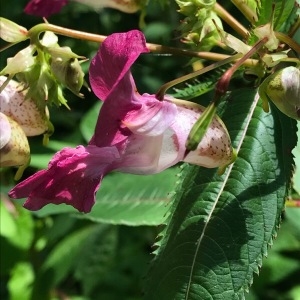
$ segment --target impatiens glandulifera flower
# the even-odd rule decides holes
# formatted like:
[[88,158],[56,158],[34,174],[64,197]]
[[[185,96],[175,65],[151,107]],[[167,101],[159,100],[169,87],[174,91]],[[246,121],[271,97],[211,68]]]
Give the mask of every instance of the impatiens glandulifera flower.
[[[48,110],[40,111],[35,104],[31,99],[26,99],[26,95],[25,91],[21,91],[22,87],[18,82],[14,80],[10,80],[0,95],[0,111],[4,114],[12,119],[18,123],[24,131],[27,136],[34,136],[46,133],[49,129]],[[7,79],[7,77],[3,76],[0,76],[0,87]]]
[[[20,84],[16,81],[11,79],[0,94],[1,130],[0,128],[1,140],[1,167],[20,166],[15,176],[15,180],[19,180],[24,170],[28,166],[30,159],[30,151],[27,136],[34,136],[44,134],[44,144],[46,144],[50,136],[53,132],[53,126],[49,120],[47,107],[45,111],[40,110],[31,99],[26,99],[26,92],[22,90]],[[0,76],[0,86],[7,81],[7,77],[3,76]]]
[[31,0],[26,6],[24,10],[25,13],[42,17],[48,18],[50,15],[58,13],[68,2],[68,0]]
[[15,177],[16,179],[20,179],[24,169],[26,168],[29,163],[30,159],[30,150],[27,138],[23,130],[20,125],[11,118],[0,112],[0,167],[5,167],[18,166],[20,167]]
[[[34,15],[47,18],[53,14],[59,13],[63,7],[70,2],[67,0],[31,0],[27,5],[24,10],[26,14]],[[72,0],[92,7],[97,10],[106,7],[114,8],[127,13],[133,13],[137,11],[141,8],[141,2],[144,0]]]
[[65,203],[73,206],[81,212],[89,212],[95,201],[95,194],[99,187],[102,179],[107,173],[114,170],[127,173],[140,174],[150,174],[157,173],[181,161],[185,161],[203,166],[212,168],[225,165],[231,162],[233,154],[229,135],[222,121],[216,117],[196,150],[191,152],[186,156],[185,143],[190,130],[203,111],[201,106],[167,96],[161,101],[157,100],[155,95],[143,94],[138,93],[131,73],[130,68],[140,54],[148,52],[143,34],[138,29],[124,33],[116,33],[108,36],[91,62],[89,73],[90,83],[94,92],[103,103],[98,119],[94,134],[88,146],[79,146],[75,148],[65,148],[56,154],[50,162],[47,170],[40,171],[20,183],[9,192],[9,196],[13,198],[27,198],[24,207],[33,210],[37,210],[50,203],[58,204]]
[[261,98],[264,102],[264,107],[265,111],[268,111],[268,98],[276,105],[279,110],[288,116],[296,120],[300,120],[300,70],[296,67],[291,66],[280,70],[266,78],[259,88],[259,94]]

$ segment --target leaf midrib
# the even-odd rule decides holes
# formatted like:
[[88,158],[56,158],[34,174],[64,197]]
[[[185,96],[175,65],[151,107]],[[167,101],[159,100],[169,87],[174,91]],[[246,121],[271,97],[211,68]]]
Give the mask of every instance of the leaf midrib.
[[[215,201],[208,216],[199,239],[197,240],[197,244],[191,267],[187,286],[185,296],[185,300],[189,300],[189,294],[192,281],[193,274],[197,256],[204,236],[206,231],[206,229],[211,219],[213,213],[222,193],[224,190],[234,165],[234,163],[228,167],[228,168],[225,174],[225,177]],[[247,117],[245,126],[243,130],[242,131],[242,135],[240,139],[236,149],[237,153],[238,154],[240,150],[247,133],[254,111],[259,99],[259,97],[255,97],[255,98],[250,108],[249,113]]]

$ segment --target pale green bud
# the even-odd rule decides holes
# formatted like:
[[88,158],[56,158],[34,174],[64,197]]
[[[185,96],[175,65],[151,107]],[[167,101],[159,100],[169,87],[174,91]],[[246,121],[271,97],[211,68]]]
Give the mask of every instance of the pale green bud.
[[51,56],[50,65],[51,71],[58,81],[64,85],[74,93],[78,96],[81,96],[79,92],[84,82],[84,74],[80,65],[78,58],[85,58],[79,56],[73,52],[71,50],[69,47],[55,47],[50,49],[49,47],[48,52]]
[[288,116],[296,120],[300,120],[300,72],[299,68],[294,67],[290,66],[279,71],[268,77],[261,85],[259,89],[259,95],[265,102],[268,97],[276,105],[279,110]]
[[10,58],[7,59],[7,65],[0,73],[0,75],[15,75],[15,74],[29,70],[36,62],[36,57],[32,56],[35,51],[35,46],[31,45],[30,45],[17,53],[14,57]]
[[25,40],[29,37],[27,36],[28,32],[27,29],[7,19],[0,17],[0,38],[7,42],[12,43],[17,43]]

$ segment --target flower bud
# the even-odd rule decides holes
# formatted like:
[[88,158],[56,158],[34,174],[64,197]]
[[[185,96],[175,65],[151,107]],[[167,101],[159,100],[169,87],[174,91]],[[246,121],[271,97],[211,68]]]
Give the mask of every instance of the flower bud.
[[3,167],[18,166],[27,165],[30,159],[30,150],[27,138],[22,128],[12,119],[4,114],[0,112],[0,166]]
[[0,38],[7,42],[12,43],[17,43],[25,40],[28,38],[27,33],[28,33],[27,29],[7,19],[0,17]]
[[[20,90],[20,84],[14,80],[10,80],[8,84],[0,94],[0,111],[18,123],[22,128],[27,136],[34,136],[39,135],[45,133],[48,129],[48,109],[40,111],[33,101],[30,99],[26,99],[26,93]],[[0,76],[0,85],[8,79],[4,76]]]
[[295,67],[291,66],[283,69],[269,76],[261,85],[259,89],[259,94],[262,99],[266,102],[266,96],[276,105],[279,110],[288,116],[297,120],[300,120],[300,70]]
[[191,0],[187,1],[181,0],[175,0],[180,7],[179,12],[186,16],[179,27],[178,30],[182,32],[182,41],[186,43],[193,44],[195,45],[197,50],[208,51],[218,43],[220,39],[218,31],[215,24],[222,29],[222,22],[218,15],[212,10],[216,2],[215,0]]
[[78,58],[83,58],[72,52],[69,47],[55,47],[47,49],[51,56],[50,67],[51,71],[58,81],[60,82],[78,96],[81,96],[79,92],[84,82],[84,74],[79,63]]
[[0,76],[3,75],[10,75],[14,76],[15,74],[29,70],[36,62],[36,57],[32,56],[35,51],[35,47],[34,45],[30,45],[17,53],[15,56],[7,59],[7,66],[0,72]]

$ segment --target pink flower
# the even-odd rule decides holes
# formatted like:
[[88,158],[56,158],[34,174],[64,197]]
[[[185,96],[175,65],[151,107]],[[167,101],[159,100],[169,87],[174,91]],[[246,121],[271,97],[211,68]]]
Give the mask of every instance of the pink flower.
[[232,160],[232,149],[229,137],[225,125],[216,117],[196,150],[185,156],[185,143],[191,128],[203,110],[201,106],[184,101],[167,97],[162,101],[157,100],[154,95],[145,94],[141,95],[137,92],[130,68],[140,54],[148,52],[143,34],[138,29],[124,33],[115,33],[106,38],[90,65],[90,81],[93,91],[104,103],[100,112],[94,135],[87,147],[79,146],[74,149],[66,148],[57,153],[49,164],[48,169],[40,171],[17,185],[9,194],[11,198],[18,198],[29,197],[24,205],[27,209],[36,210],[50,203],[58,204],[65,203],[73,206],[81,212],[89,212],[95,201],[95,194],[103,177],[109,172],[115,170],[127,173],[140,174],[151,174],[159,172],[183,160],[192,163],[208,167],[214,167],[226,165]]
[[64,6],[68,3],[68,0],[31,0],[26,6],[24,10],[27,14],[48,18],[50,15],[58,13],[62,8]]
[[[53,14],[60,12],[63,7],[70,2],[67,0],[32,0],[25,6],[24,12],[30,15],[34,15],[47,18]],[[128,13],[133,13],[140,9],[139,0],[81,0],[72,0],[89,6],[90,6],[97,10],[98,10],[104,7],[108,7],[116,9]]]

